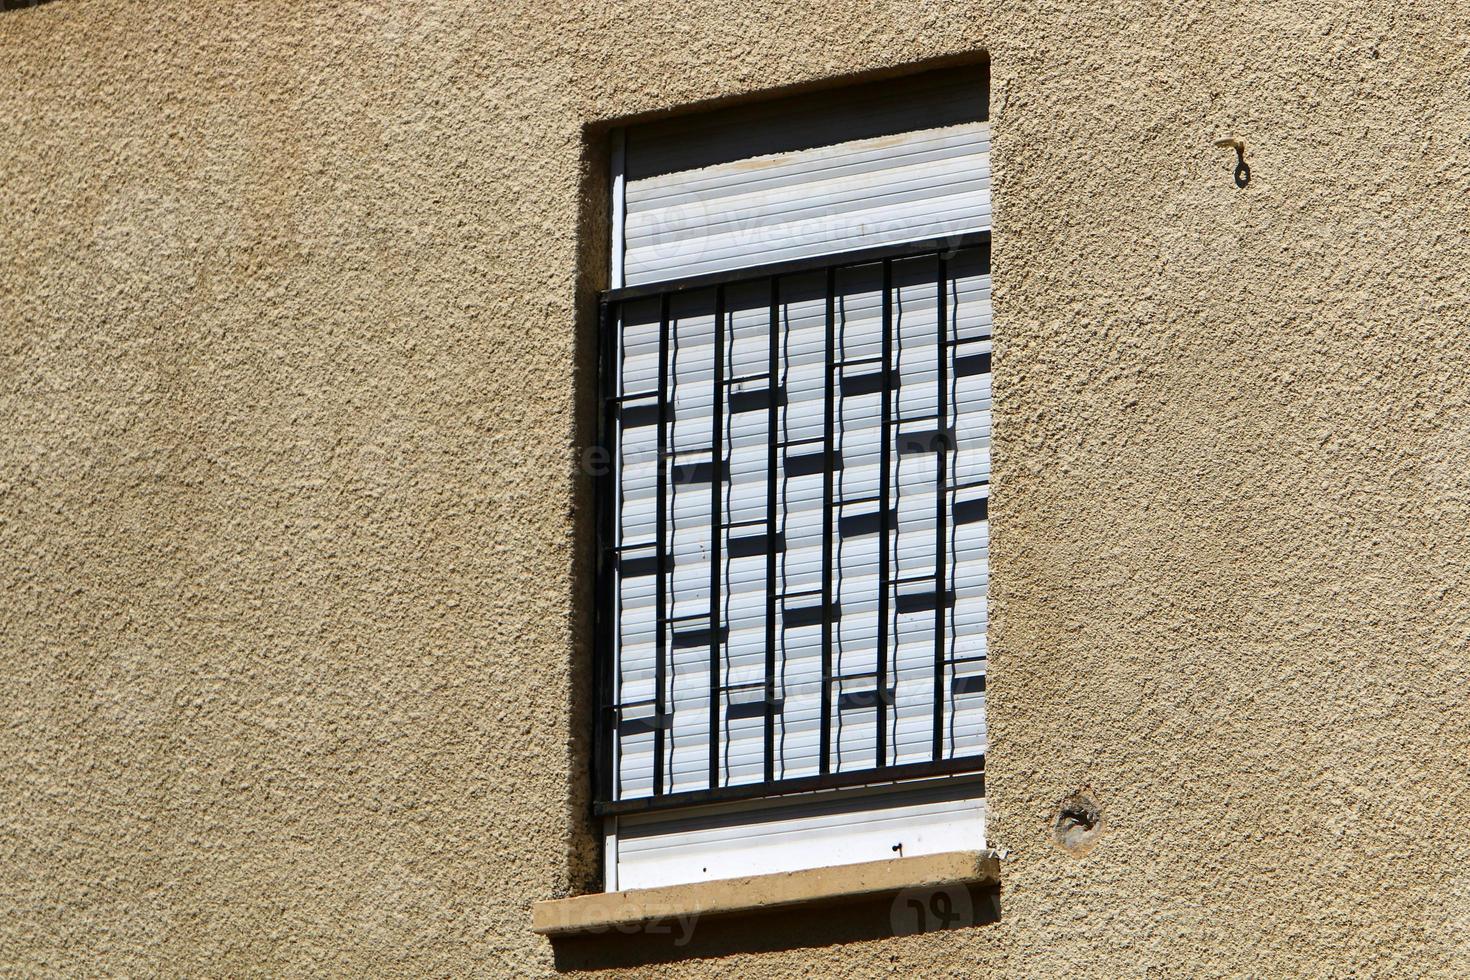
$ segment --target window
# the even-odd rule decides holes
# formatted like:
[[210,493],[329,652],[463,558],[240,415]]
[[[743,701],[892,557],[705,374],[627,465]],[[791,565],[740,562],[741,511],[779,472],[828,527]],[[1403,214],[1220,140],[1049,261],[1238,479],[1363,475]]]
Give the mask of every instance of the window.
[[614,157],[613,285],[602,305],[602,438],[614,466],[601,487],[599,521],[597,810],[607,820],[608,888],[631,888],[982,846],[990,451],[989,144],[984,71],[962,68],[635,128],[618,134]]

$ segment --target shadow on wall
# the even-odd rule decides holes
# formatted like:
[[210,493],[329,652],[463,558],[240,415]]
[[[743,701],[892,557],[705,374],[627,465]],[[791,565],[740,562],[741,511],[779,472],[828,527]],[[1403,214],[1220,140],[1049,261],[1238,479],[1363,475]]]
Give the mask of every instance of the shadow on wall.
[[0,0],[0,12],[19,10],[39,6],[45,3],[53,2],[51,0]]
[[907,892],[892,896],[827,905],[779,910],[755,915],[702,919],[695,917],[652,923],[625,931],[611,930],[605,934],[564,937],[554,941],[555,966],[558,971],[617,969],[670,962],[791,949],[824,947],[901,935],[909,935],[995,924],[1000,918],[1000,895],[998,886],[972,888],[956,887]]

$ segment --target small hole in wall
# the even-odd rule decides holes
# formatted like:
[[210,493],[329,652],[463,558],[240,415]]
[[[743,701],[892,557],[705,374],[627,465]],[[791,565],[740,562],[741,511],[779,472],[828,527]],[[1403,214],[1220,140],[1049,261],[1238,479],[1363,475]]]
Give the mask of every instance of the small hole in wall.
[[1104,824],[1101,807],[1089,792],[1079,790],[1065,797],[1058,806],[1053,822],[1053,837],[1058,846],[1074,857],[1082,857],[1095,847],[1102,834]]

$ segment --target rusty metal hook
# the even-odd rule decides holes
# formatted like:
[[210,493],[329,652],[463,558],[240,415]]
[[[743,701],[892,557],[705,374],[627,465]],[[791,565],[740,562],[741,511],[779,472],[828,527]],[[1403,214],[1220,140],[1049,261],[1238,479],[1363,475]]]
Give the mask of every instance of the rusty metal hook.
[[1216,140],[1213,145],[1220,148],[1233,148],[1237,155],[1237,163],[1234,173],[1234,179],[1236,186],[1243,189],[1247,186],[1250,180],[1250,168],[1245,159],[1246,146],[1244,140],[1228,138]]

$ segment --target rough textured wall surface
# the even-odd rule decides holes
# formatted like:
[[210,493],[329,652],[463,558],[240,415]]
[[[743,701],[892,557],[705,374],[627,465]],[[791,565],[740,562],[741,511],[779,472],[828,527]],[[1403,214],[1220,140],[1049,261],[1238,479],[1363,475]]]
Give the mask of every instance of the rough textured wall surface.
[[[584,427],[588,298],[600,275],[598,126],[620,117],[988,49],[995,137],[997,396],[990,786],[993,842],[1009,849],[1000,923],[968,930],[709,956],[642,972],[739,977],[1383,973],[1462,975],[1470,966],[1470,655],[1470,63],[1465,2],[803,2],[208,3],[60,0],[0,18],[0,883],[0,970],[19,974],[550,973],[564,965],[528,927],[530,902],[583,889],[590,872],[577,792],[584,495],[570,464]],[[1058,801],[1084,787],[1101,803],[1107,832],[1081,860],[1054,846],[1049,823]],[[1254,179],[1236,189],[1225,136],[1245,138]]]

